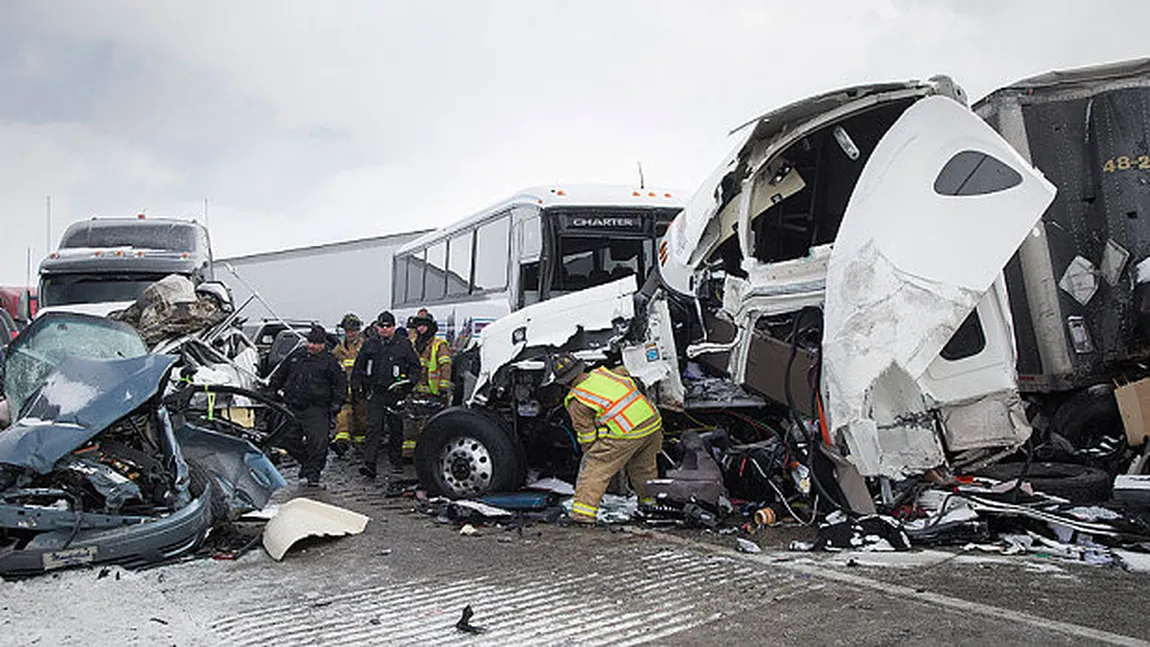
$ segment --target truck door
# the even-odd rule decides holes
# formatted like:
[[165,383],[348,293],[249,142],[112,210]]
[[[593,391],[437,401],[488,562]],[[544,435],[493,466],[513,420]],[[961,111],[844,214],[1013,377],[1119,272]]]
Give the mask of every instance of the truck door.
[[[961,440],[964,426],[982,414],[990,415],[992,429],[979,430],[981,446],[1019,442],[1030,434],[1017,402],[1009,319],[1000,298],[985,298],[1002,269],[1054,197],[1055,188],[969,109],[945,97],[925,97],[909,107],[879,141],[852,192],[827,265],[822,386],[833,433],[844,438],[862,475],[898,477],[942,464],[943,450],[934,431],[932,409],[955,416],[949,432]],[[968,358],[970,370],[936,365],[942,351],[977,305],[984,335],[992,342]]]

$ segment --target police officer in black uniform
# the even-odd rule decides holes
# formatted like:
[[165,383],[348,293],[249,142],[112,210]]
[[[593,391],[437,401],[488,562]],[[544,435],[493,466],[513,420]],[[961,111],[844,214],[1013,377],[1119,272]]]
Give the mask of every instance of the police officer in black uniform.
[[393,473],[402,473],[402,452],[403,428],[401,419],[395,412],[401,400],[410,392],[414,378],[420,374],[421,364],[409,340],[396,333],[394,316],[386,310],[379,315],[374,325],[377,334],[367,339],[356,358],[351,377],[353,391],[363,394],[367,401],[367,423],[365,447],[365,464],[359,472],[370,479],[376,477],[380,447],[384,433],[388,435],[387,454]]
[[320,326],[313,326],[306,337],[306,345],[291,352],[271,377],[270,386],[274,392],[281,392],[283,402],[292,409],[299,423],[285,439],[284,448],[301,464],[300,477],[310,486],[319,486],[321,473],[326,463],[329,431],[346,398],[347,388],[345,373],[338,361],[327,348],[327,334]]

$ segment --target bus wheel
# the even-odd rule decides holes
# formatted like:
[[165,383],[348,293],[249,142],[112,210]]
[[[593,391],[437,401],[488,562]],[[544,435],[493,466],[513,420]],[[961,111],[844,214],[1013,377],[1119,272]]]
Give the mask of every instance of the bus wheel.
[[430,495],[460,498],[477,496],[490,492],[503,492],[517,489],[524,479],[522,455],[509,435],[493,418],[468,409],[460,407],[446,410],[429,420],[416,446],[415,461],[417,476]]

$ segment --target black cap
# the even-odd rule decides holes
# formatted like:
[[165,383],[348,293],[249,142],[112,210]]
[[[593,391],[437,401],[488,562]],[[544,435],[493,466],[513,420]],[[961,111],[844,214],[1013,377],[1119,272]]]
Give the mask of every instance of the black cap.
[[318,326],[313,326],[309,331],[306,338],[309,343],[327,343],[327,335],[323,328]]
[[393,314],[389,311],[384,311],[379,314],[376,320],[376,325],[395,325],[395,318]]

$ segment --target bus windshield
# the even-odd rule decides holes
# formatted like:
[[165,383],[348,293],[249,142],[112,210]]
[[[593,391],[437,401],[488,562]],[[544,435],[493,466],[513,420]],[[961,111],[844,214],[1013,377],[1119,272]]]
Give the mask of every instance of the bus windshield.
[[556,253],[553,260],[549,296],[556,296],[604,284],[631,275],[636,276],[641,283],[654,265],[656,241],[664,234],[669,223],[677,213],[678,209],[651,209],[645,210],[604,208],[592,210],[554,210],[551,215],[556,236]]

